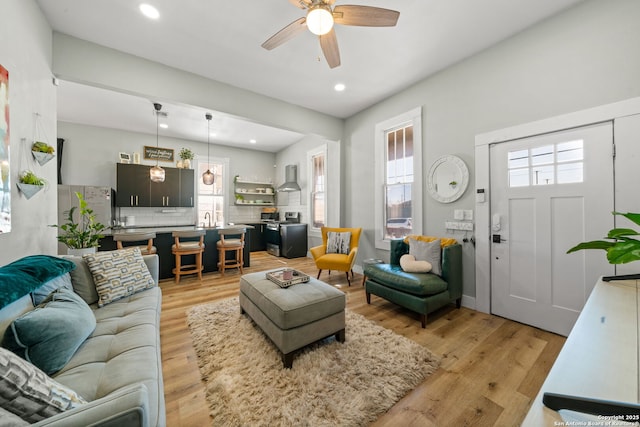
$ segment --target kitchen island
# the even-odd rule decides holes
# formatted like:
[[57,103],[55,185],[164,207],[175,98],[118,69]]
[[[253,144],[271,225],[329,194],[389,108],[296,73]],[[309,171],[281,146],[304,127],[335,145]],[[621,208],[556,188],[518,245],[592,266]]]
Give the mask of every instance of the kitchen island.
[[[174,240],[172,236],[172,231],[199,230],[206,230],[204,242],[205,246],[203,257],[203,262],[204,272],[212,272],[218,270],[218,252],[215,244],[219,241],[219,230],[244,227],[248,230],[245,234],[245,248],[243,256],[245,268],[250,266],[251,233],[247,232],[254,226],[242,224],[213,227],[179,226],[147,227],[136,227],[115,229],[111,233],[100,240],[100,251],[116,250],[116,243],[113,239],[113,235],[121,233],[142,232],[156,232],[156,237],[154,242],[159,258],[159,279],[174,278],[172,271],[175,266],[175,258],[171,251]],[[227,253],[228,259],[232,259],[233,253]],[[192,262],[186,260],[187,264]]]

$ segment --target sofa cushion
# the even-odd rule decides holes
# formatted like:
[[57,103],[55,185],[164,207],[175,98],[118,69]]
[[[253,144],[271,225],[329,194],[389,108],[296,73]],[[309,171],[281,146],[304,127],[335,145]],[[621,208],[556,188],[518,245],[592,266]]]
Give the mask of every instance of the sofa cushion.
[[388,287],[418,296],[427,296],[441,293],[448,289],[448,284],[440,277],[432,273],[410,273],[403,271],[399,265],[381,264],[370,264],[365,267],[364,273],[367,278],[383,284]]
[[74,408],[86,403],[77,393],[52,379],[43,372],[8,350],[0,348],[0,406],[4,409],[17,415],[27,422],[34,423],[69,409]]
[[20,259],[0,268],[0,309],[36,289],[49,280],[68,272],[75,268],[74,264],[66,260],[57,257],[46,255],[32,255]]
[[163,417],[164,409],[164,401],[162,377],[162,368],[160,359],[159,320],[161,305],[161,290],[158,286],[120,299],[101,308],[93,305],[97,324],[95,329],[63,369],[54,376],[55,380],[73,389],[87,400],[91,401],[102,398],[131,385],[139,383],[144,384],[148,392],[152,418],[148,421],[150,426],[158,425],[157,417]]
[[403,271],[410,273],[426,273],[432,271],[432,265],[427,261],[416,260],[414,256],[409,254],[404,254],[400,259],[400,265]]
[[5,333],[2,345],[33,364],[48,374],[53,374],[63,368],[87,337],[92,333],[96,325],[96,321],[93,312],[80,296],[76,295],[71,289],[61,288],[51,293],[37,308],[15,319]]
[[351,232],[327,232],[327,246],[326,253],[349,254],[350,252],[351,236]]
[[409,254],[414,256],[417,261],[426,261],[431,264],[432,268],[431,272],[438,275],[442,274],[441,267],[441,243],[440,238],[430,242],[421,241],[414,239],[409,239]]
[[91,271],[99,298],[97,306],[101,307],[114,301],[155,286],[155,283],[141,255],[139,248],[135,247],[128,249],[101,252],[83,255],[83,258]]
[[35,290],[31,293],[32,301],[35,307],[40,304],[54,291],[61,288],[65,288],[71,290],[73,290],[70,273],[64,273],[64,274],[49,280],[40,287]]

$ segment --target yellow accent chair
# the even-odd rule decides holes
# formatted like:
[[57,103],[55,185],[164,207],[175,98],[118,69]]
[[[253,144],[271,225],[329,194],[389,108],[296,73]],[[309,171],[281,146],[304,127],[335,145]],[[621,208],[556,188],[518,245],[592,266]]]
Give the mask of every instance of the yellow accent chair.
[[[322,270],[330,270],[342,271],[346,273],[347,280],[349,287],[351,283],[349,273],[350,271],[353,279],[353,273],[352,268],[355,262],[362,228],[340,228],[322,227],[321,229],[323,244],[310,249],[313,258],[318,269],[317,279],[319,279]],[[329,233],[344,233],[351,232],[348,253],[334,253],[331,248],[327,250],[329,239]]]

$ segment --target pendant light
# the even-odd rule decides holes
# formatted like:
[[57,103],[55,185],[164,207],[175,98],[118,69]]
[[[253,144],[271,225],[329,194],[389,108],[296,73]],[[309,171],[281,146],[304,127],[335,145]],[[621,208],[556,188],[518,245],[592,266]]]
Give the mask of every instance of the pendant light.
[[209,113],[206,113],[205,117],[208,122],[207,125],[207,154],[208,168],[206,172],[202,174],[203,183],[206,185],[212,185],[214,182],[214,175],[210,169],[210,160],[209,156],[210,148],[210,122],[213,116]]
[[[158,166],[158,158],[156,158],[156,165],[150,169],[150,178],[152,182],[165,182],[165,170]],[[156,127],[156,147],[158,150],[159,128],[159,116],[162,105],[158,103],[154,103],[154,107],[156,111],[157,126]]]

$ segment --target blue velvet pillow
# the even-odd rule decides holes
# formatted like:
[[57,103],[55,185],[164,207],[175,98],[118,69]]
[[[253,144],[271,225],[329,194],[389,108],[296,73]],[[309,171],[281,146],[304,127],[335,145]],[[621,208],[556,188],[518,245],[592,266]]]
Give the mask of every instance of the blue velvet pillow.
[[34,255],[22,258],[0,268],[0,309],[26,295],[39,287],[46,282],[63,274],[71,271],[75,268],[75,264],[67,260],[57,257],[46,255]]
[[52,292],[60,288],[66,288],[70,290],[73,290],[70,273],[66,273],[45,282],[42,286],[31,292],[31,296],[32,300],[34,306],[41,304]]
[[96,325],[95,317],[92,310],[82,298],[67,288],[61,288],[51,293],[40,305],[33,310],[15,319],[5,332],[2,346],[12,351],[50,375],[62,369],[68,362],[80,346],[93,331]]

